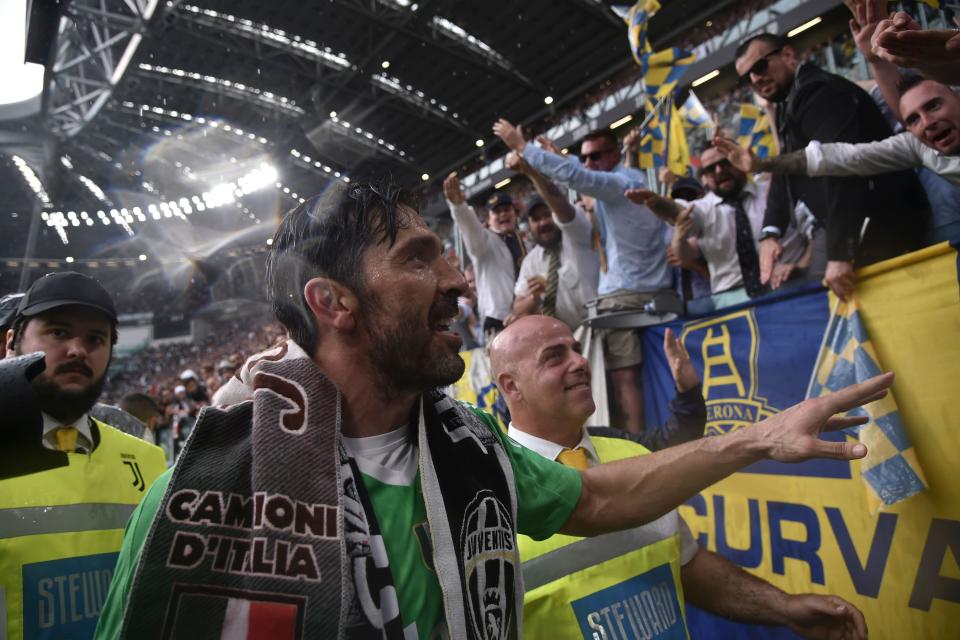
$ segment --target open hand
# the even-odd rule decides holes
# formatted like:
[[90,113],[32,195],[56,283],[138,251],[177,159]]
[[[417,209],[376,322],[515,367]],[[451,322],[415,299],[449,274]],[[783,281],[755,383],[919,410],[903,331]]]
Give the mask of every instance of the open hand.
[[668,328],[665,332],[663,346],[677,390],[683,392],[694,388],[700,384],[700,379],[683,344],[677,339],[672,330]]
[[784,613],[787,625],[794,633],[811,640],[867,640],[867,627],[863,614],[852,604],[839,597],[811,594],[789,596]]
[[527,143],[519,127],[512,124],[504,118],[501,118],[493,124],[493,133],[502,140],[507,147],[518,152],[522,152]]
[[623,193],[631,202],[643,206],[647,206],[655,215],[671,225],[675,224],[676,218],[680,210],[679,205],[671,199],[657,194],[651,190],[645,189],[628,189]]
[[562,155],[561,151],[550,139],[543,135],[536,136],[537,141],[541,146],[544,150],[557,155]]
[[770,287],[773,291],[776,289],[789,279],[792,274],[797,267],[797,264],[793,263],[785,263],[779,262],[774,265],[773,273],[770,280]]
[[836,415],[885,397],[894,379],[893,373],[887,372],[858,384],[851,385],[828,395],[808,399],[764,420],[753,427],[760,429],[760,441],[764,443],[765,456],[778,461],[793,463],[815,458],[846,460],[863,458],[867,452],[866,446],[860,443],[827,441],[819,438],[820,434],[826,431],[833,431],[864,424],[870,419],[866,416],[840,416]]
[[778,239],[770,237],[765,239],[760,242],[760,254],[761,284],[767,284],[772,278],[775,265],[779,259],[783,252],[783,247]]
[[742,147],[734,140],[719,135],[714,137],[712,142],[714,147],[723,154],[730,163],[736,168],[746,173],[752,173],[758,171],[759,160],[751,149]]
[[466,199],[458,178],[456,172],[451,172],[443,182],[443,189],[445,198],[453,204],[460,204],[464,203]]
[[871,41],[879,22],[887,17],[887,0],[844,0],[853,17],[849,22],[850,29],[857,47],[866,60],[870,63],[878,59],[873,51]]

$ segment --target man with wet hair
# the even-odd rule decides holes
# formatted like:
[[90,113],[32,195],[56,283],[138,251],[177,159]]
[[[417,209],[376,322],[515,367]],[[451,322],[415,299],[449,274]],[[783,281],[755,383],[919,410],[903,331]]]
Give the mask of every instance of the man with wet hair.
[[98,629],[97,638],[220,638],[230,629],[298,630],[305,637],[446,637],[473,639],[520,636],[523,592],[515,535],[543,539],[558,531],[584,536],[633,527],[657,518],[713,482],[759,459],[862,458],[864,445],[820,441],[820,431],[863,423],[865,419],[832,416],[885,395],[892,373],[799,405],[748,429],[581,472],[549,461],[508,440],[490,415],[455,402],[438,390],[463,375],[459,336],[449,328],[467,283],[444,257],[440,240],[424,223],[406,190],[356,182],[335,187],[290,211],[275,232],[266,276],[274,311],[291,336],[288,342],[250,358],[227,387],[240,385],[238,405],[204,411],[176,466],[157,481],[133,516]]

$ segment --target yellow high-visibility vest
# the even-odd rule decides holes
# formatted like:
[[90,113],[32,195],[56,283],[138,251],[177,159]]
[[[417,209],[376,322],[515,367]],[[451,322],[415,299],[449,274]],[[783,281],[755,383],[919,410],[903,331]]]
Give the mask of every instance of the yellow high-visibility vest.
[[[524,535],[518,536],[525,588],[523,629],[525,638],[613,640],[663,638],[688,639],[680,574],[679,516],[675,510],[643,527],[587,538],[557,534],[543,541],[536,541]],[[649,453],[644,447],[626,439],[590,436],[601,462],[608,462]]]
[[67,453],[68,465],[0,480],[0,614],[5,617],[2,637],[8,640],[60,638],[79,640],[92,637],[110,583],[127,520],[149,486],[167,468],[163,450],[93,419],[100,441],[91,453]]

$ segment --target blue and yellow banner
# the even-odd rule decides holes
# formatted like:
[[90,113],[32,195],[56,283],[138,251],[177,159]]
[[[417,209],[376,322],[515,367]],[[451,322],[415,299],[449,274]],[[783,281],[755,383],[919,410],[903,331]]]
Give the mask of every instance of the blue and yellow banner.
[[764,110],[754,104],[744,103],[740,105],[739,118],[739,124],[737,140],[740,145],[752,149],[759,158],[766,158],[778,155],[779,151],[779,146],[768,116]]
[[687,67],[697,61],[696,54],[676,47],[672,47],[655,53],[648,53],[643,56],[640,63],[642,76],[646,92],[651,100],[655,101],[671,92],[687,70]]
[[[869,416],[870,422],[856,430],[857,438],[868,447],[868,454],[861,464],[862,476],[867,485],[871,513],[910,497],[926,488],[926,482],[892,392],[885,397],[851,413]],[[880,374],[883,370],[864,326],[858,304],[855,297],[845,302],[831,296],[833,311],[827,328],[807,396],[812,397],[823,396]]]
[[[760,462],[696,495],[680,510],[700,543],[790,593],[835,593],[863,610],[873,638],[954,638],[960,617],[960,418],[953,404],[960,375],[960,285],[957,250],[945,243],[858,271],[857,307],[838,308],[832,323],[828,293],[819,287],[796,290],[698,318],[680,320],[644,330],[644,391],[648,424],[663,424],[674,385],[661,346],[665,327],[672,327],[682,340],[702,376],[707,407],[706,435],[715,436],[747,427],[804,399],[812,377],[814,394],[856,378],[858,361],[864,375],[881,368],[897,372],[891,399],[866,407],[873,420],[858,432],[876,457],[853,462],[817,461],[794,465]],[[789,630],[735,624],[687,606],[692,638],[797,638]],[[905,474],[893,473],[895,489],[884,499],[885,488],[871,481],[878,463],[899,457],[928,488],[923,490]],[[840,433],[825,436],[829,439],[856,437]],[[822,347],[835,355],[819,358]]]
[[691,90],[683,104],[678,111],[683,119],[684,127],[693,129],[700,128],[711,129],[714,125],[712,118],[695,93]]
[[628,39],[632,53],[637,64],[642,64],[643,57],[650,49],[647,37],[647,31],[650,19],[660,8],[660,3],[656,0],[638,0],[629,10],[624,18],[628,28]]

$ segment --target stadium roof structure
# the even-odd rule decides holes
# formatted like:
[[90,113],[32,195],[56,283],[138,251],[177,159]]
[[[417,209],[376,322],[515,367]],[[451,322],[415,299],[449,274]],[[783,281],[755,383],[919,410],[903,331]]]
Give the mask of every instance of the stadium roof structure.
[[[130,261],[158,246],[175,249],[223,247],[224,236],[267,238],[278,215],[327,186],[373,173],[430,189],[449,171],[481,163],[486,155],[503,153],[489,127],[498,116],[527,123],[548,117],[633,64],[623,20],[602,0],[455,1],[451,0],[325,0],[316,2],[233,0],[68,0],[57,3],[28,2],[27,60],[45,65],[42,108],[31,116],[0,111],[0,177],[2,188],[0,257],[39,256],[39,261],[72,256],[94,260],[109,254]],[[677,0],[665,4],[650,26],[653,40],[677,37],[684,28],[735,3],[731,1]],[[31,235],[31,219],[42,218]]]

